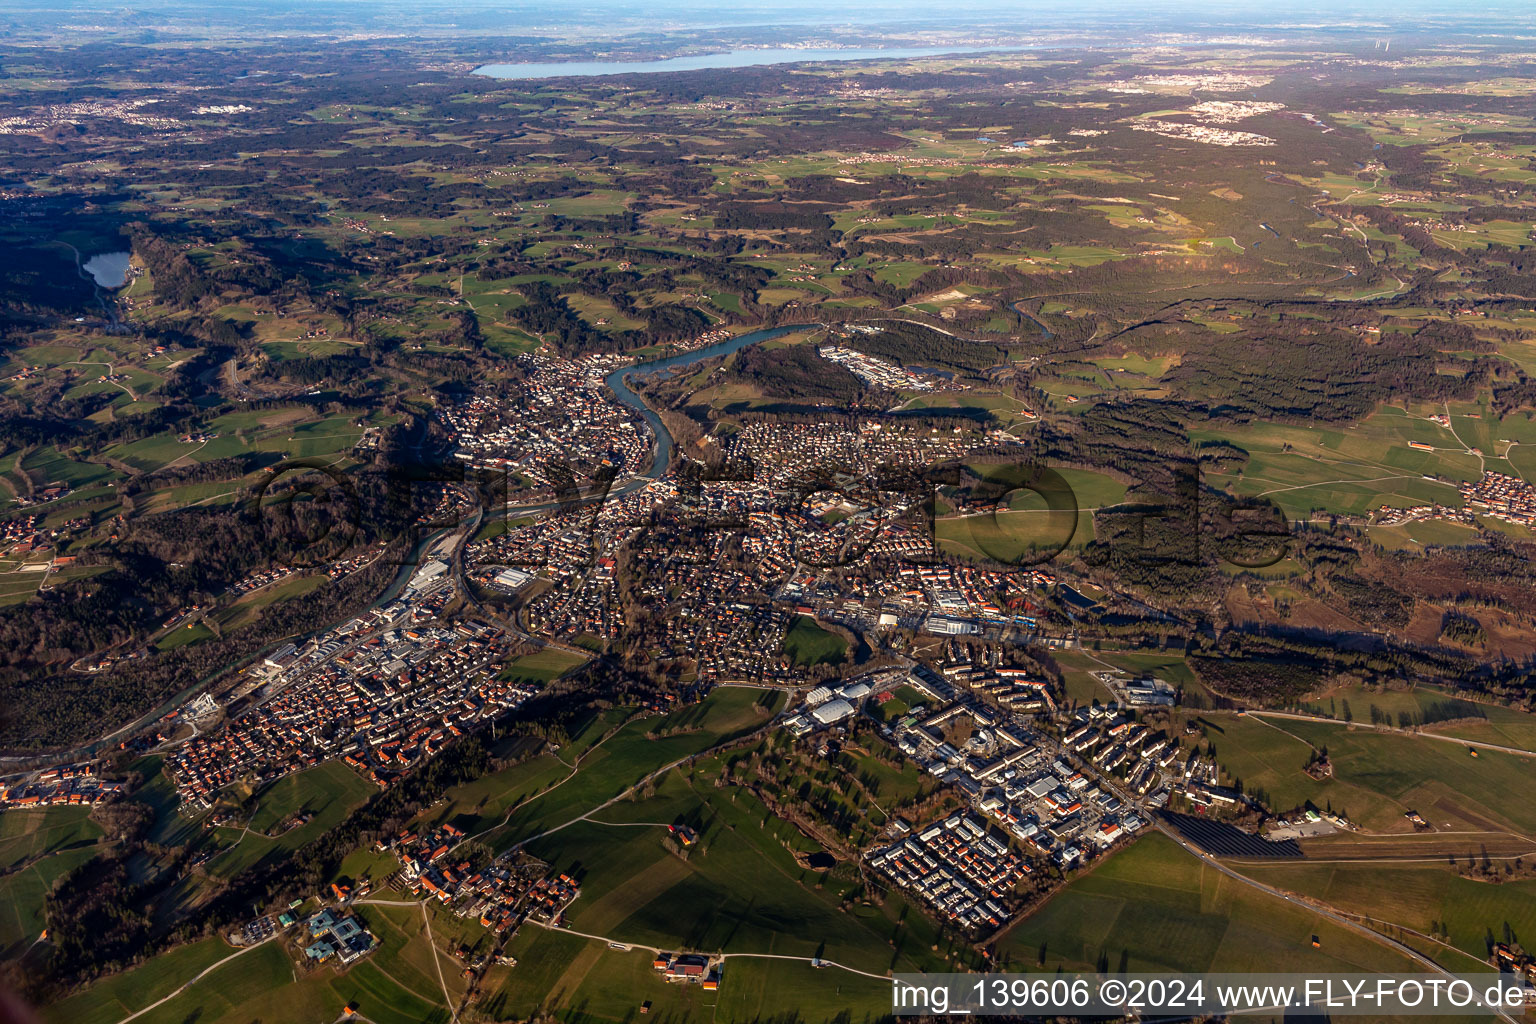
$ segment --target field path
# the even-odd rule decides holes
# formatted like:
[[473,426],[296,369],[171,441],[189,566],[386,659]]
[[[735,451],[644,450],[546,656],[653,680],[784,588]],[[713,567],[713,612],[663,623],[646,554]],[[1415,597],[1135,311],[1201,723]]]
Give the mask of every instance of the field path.
[[1442,405],[1447,422],[1447,428],[1453,437],[1463,448],[1469,454],[1475,454],[1479,462],[1480,472],[1487,473],[1484,455],[1481,452],[1468,445],[1459,435],[1455,429],[1449,408],[1448,401]]
[[1279,711],[1248,709],[1249,717],[1261,718],[1268,717],[1331,724],[1346,728],[1367,729],[1378,732],[1436,740],[1474,748],[1486,749],[1528,758],[1536,758],[1536,751],[1475,740],[1467,740],[1426,731],[1409,732],[1395,727],[1356,722],[1346,723],[1334,718]]
[[258,942],[245,947],[205,968],[175,990],[153,1003],[120,1020],[117,1024],[125,1024],[177,997],[206,976],[239,957],[262,946],[267,942],[276,937],[277,933],[275,932]]
[[509,853],[520,850],[530,843],[581,822],[590,820],[592,816],[628,797],[632,793],[646,784],[661,777],[681,765],[697,758],[708,756],[711,752],[724,746],[737,744],[770,728],[775,720],[772,716],[768,721],[747,732],[724,739],[703,750],[685,755],[646,774],[621,792],[575,818],[520,841],[509,849]]
[[445,1004],[450,1009],[451,1015],[450,1024],[454,1024],[458,1018],[459,1012],[447,988],[446,981],[441,968],[441,952],[436,946],[431,927],[426,901],[422,900],[419,905],[426,930],[429,946],[432,952],[433,960],[445,1000]]
[[[1321,902],[1294,895],[1246,876],[1222,863],[1193,844],[1159,818],[1153,817],[1154,825],[1187,852],[1224,875],[1298,907],[1311,911],[1344,928],[1388,947],[1434,973],[1453,980],[1455,975],[1430,958],[1401,942],[1391,938],[1334,910]],[[1519,1024],[1508,1012],[1498,1008],[1490,1008],[1509,1024]]]
[[[877,974],[840,964],[830,960],[808,957],[762,953],[712,953],[682,950],[676,947],[669,947],[669,952],[718,958],[722,960],[733,958],[749,958],[788,960],[837,968],[884,982],[891,980],[888,974]],[[624,941],[612,938],[555,926],[537,921],[529,922],[550,931],[575,935],[631,950],[636,949],[648,951],[654,954],[662,952],[661,948],[640,943]]]

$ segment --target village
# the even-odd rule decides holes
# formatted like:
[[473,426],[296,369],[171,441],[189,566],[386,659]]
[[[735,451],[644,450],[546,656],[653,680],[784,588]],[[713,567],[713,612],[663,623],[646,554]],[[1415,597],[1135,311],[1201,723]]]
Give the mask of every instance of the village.
[[1427,520],[1438,520],[1476,527],[1478,514],[1528,528],[1536,528],[1536,490],[1526,480],[1495,472],[1484,472],[1476,482],[1462,482],[1457,488],[1464,505],[1460,507],[1430,504],[1401,507],[1381,505],[1374,521],[1387,526]]
[[0,784],[0,809],[59,806],[90,806],[116,797],[125,789],[121,782],[101,778],[97,775],[98,767],[92,762],[47,769],[9,785]]

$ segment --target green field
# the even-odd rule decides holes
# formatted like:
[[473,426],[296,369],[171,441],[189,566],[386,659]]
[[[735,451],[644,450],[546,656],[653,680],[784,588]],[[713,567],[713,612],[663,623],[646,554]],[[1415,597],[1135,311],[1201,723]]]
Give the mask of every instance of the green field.
[[1405,714],[1412,719],[1440,718],[1460,708],[1468,717],[1429,721],[1419,728],[1426,732],[1475,741],[1536,751],[1536,715],[1489,703],[1473,703],[1450,692],[1422,686],[1398,690],[1367,689],[1357,685],[1337,688],[1304,703],[1306,710],[1340,720],[1346,704],[1356,722],[1372,722],[1372,709],[1379,711],[1389,724],[1399,724]]
[[1335,781],[1377,794],[1371,813],[1389,814],[1394,805],[1417,810],[1438,828],[1479,830],[1509,828],[1528,835],[1536,831],[1536,803],[1515,796],[1528,786],[1536,766],[1531,758],[1483,749],[1475,759],[1458,743],[1356,730],[1328,723],[1285,722],[1286,729],[1318,746],[1326,745],[1335,766]]
[[[233,841],[233,845],[209,862],[208,870],[217,876],[230,877],[281,853],[294,850],[340,824],[351,810],[378,792],[377,787],[339,761],[330,761],[308,770],[287,776],[272,783],[254,797],[255,809],[246,828],[221,827],[215,831],[219,838]],[[264,833],[278,831],[280,825],[302,810],[313,815],[308,822],[271,837]]]
[[445,795],[444,804],[430,811],[426,820],[431,823],[447,822],[468,833],[478,833],[502,822],[509,811],[568,777],[572,771],[570,764],[551,754],[543,754],[452,788]]
[[[1025,488],[1026,475],[1015,470],[1016,482],[1020,488],[1009,493],[1006,508],[1000,507],[994,512],[961,516],[944,516],[936,520],[935,529],[940,550],[972,559],[1028,565],[1063,547],[1080,548],[1094,538],[1093,511],[1124,502],[1126,486],[1103,474],[1073,469],[1054,470],[1055,477],[1037,482],[1047,495]],[[1012,467],[978,467],[994,469],[994,477]]]
[[24,867],[0,877],[0,959],[10,960],[40,937],[46,925],[45,900],[54,885],[69,872],[85,864],[98,855],[95,845],[62,850],[45,855]]
[[45,1019],[60,1024],[109,1024],[168,995],[202,970],[236,952],[219,938],[208,938],[157,956],[135,969],[102,981],[79,993],[51,1005],[44,1010]]
[[[1486,967],[1490,934],[1498,941],[1505,941],[1506,928],[1518,937],[1536,934],[1536,880],[1510,881],[1495,884],[1463,878],[1447,864],[1275,864],[1244,865],[1244,873],[1273,886],[1314,896],[1343,911],[1363,915],[1429,935],[1443,930],[1443,941]],[[1433,943],[1415,942],[1416,947],[1431,951]]]
[[[1217,487],[1229,486],[1236,494],[1269,497],[1290,515],[1302,516],[1314,508],[1357,514],[1373,512],[1382,504],[1400,507],[1431,502],[1458,508],[1462,504],[1452,484],[1479,477],[1479,461],[1449,430],[1426,419],[1441,408],[1408,409],[1384,405],[1350,429],[1265,423],[1224,430],[1191,432],[1197,440],[1224,439],[1246,450],[1251,458],[1238,473],[1209,473],[1208,482]],[[1503,437],[1520,436],[1506,431],[1520,429],[1524,417],[1510,416],[1503,425],[1495,421],[1490,425]],[[1453,425],[1466,443],[1476,445],[1480,437],[1463,433],[1452,405]],[[1433,451],[1408,448],[1409,441],[1433,446]]]
[[[1210,868],[1159,833],[1151,833],[1072,883],[998,941],[999,957],[1016,967],[1090,970],[1103,963],[1111,970],[1196,972],[1335,971],[1408,971],[1412,964],[1406,957],[1328,921],[1316,913],[1261,892]],[[1311,946],[1313,935],[1321,940],[1319,949]]]
[[794,619],[784,637],[784,651],[796,665],[807,667],[823,664],[834,664],[840,662],[845,655],[848,647],[847,641],[837,634],[822,628],[809,616],[801,615]]
[[547,646],[542,650],[519,657],[508,663],[500,677],[519,682],[539,684],[548,682],[586,663],[587,657]]
[[[336,1020],[349,1003],[356,1003],[358,1012],[379,1024],[437,1024],[450,1019],[439,987],[418,991],[393,978],[376,962],[379,953],[338,975],[334,967],[322,965],[302,974],[279,942],[268,942],[209,974],[181,994],[135,1020],[155,1024],[184,1024],[191,1019],[204,1024],[247,1024],[251,1021]],[[165,997],[208,965],[237,952],[216,938],[161,955],[134,969],[48,1007],[43,1016],[50,1024],[110,1024]]]
[[40,856],[94,844],[104,833],[89,817],[91,808],[62,806],[28,810],[8,810],[0,813],[0,870],[7,869]]
[[642,1003],[650,1002],[649,1017],[680,1022],[709,1021],[720,1023],[761,1021],[792,1007],[803,1021],[828,1021],[847,1009],[857,1020],[885,1013],[890,1003],[888,984],[832,968],[818,970],[799,962],[739,957],[726,960],[718,991],[707,992],[694,985],[669,985],[656,974],[648,951],[615,951],[602,942],[537,928],[525,928],[510,945],[519,961],[485,1005],[500,1019],[523,1019],[543,1012],[591,1021],[634,1021]]
[[[1414,736],[1348,728],[1345,724],[1207,713],[1200,717],[1223,770],[1251,792],[1261,790],[1270,807],[1282,811],[1307,804],[1346,812],[1355,822],[1372,831],[1405,832],[1412,830],[1402,815],[1414,809],[1440,829],[1493,831],[1509,828],[1528,833],[1536,828],[1536,812],[1528,801],[1510,800],[1533,770],[1531,758],[1485,750],[1475,759],[1459,744]],[[1302,771],[1314,747],[1326,747],[1334,767],[1334,778],[1317,781]]]
[[490,841],[500,849],[554,827],[563,825],[619,795],[646,775],[676,761],[701,752],[726,739],[762,726],[782,704],[782,695],[748,688],[718,687],[702,703],[686,707],[662,717],[635,720],[621,727],[613,736],[589,751],[581,760],[580,767],[568,780],[517,806],[503,824],[490,834]]
[[[852,883],[836,871],[830,879],[796,861],[794,851],[815,852],[821,848],[771,812],[746,789],[714,787],[712,764],[702,761],[691,773],[675,770],[647,798],[622,802],[531,844],[529,851],[579,878],[583,893],[567,913],[571,928],[624,941],[705,951],[772,953],[807,957],[819,955],[862,969],[881,973],[895,962],[913,970],[933,960],[927,943],[916,937],[932,927],[913,912],[898,930],[902,901],[894,897],[884,906],[839,910],[839,901]],[[699,831],[699,840],[682,856],[666,849],[667,824],[685,822]],[[903,934],[894,950],[886,942],[899,930]]]

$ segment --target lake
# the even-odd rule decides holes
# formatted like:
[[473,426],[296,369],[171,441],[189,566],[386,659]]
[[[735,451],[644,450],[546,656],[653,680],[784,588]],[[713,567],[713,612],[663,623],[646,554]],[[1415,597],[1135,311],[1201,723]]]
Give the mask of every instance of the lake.
[[1014,53],[1038,48],[1034,47],[1010,47],[979,51],[951,47],[921,48],[868,48],[822,49],[797,48],[741,50],[646,61],[586,61],[510,64],[488,64],[476,69],[475,73],[501,79],[536,79],[572,76],[582,77],[734,68],[814,61],[850,61],[940,56],[944,55],[969,56],[981,53]]
[[130,253],[126,251],[96,254],[83,264],[83,270],[91,275],[98,286],[106,288],[118,288],[127,282],[130,266]]

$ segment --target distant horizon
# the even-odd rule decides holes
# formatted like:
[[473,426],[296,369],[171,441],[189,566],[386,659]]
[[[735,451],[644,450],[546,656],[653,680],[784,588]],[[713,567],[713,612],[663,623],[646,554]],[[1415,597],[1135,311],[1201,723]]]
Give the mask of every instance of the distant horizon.
[[1064,0],[983,0],[960,11],[938,9],[916,0],[886,0],[853,8],[833,8],[808,0],[723,8],[700,0],[603,0],[574,9],[554,0],[429,0],[408,4],[395,0],[238,0],[211,6],[183,0],[146,0],[131,10],[99,0],[64,0],[56,5],[15,5],[0,17],[14,41],[56,32],[82,44],[109,37],[138,43],[227,38],[248,42],[267,37],[443,37],[521,34],[525,43],[553,42],[658,46],[680,33],[729,33],[744,45],[762,35],[764,46],[802,29],[848,46],[910,33],[950,36],[984,29],[1014,40],[1039,32],[1089,37],[1147,39],[1149,33],[1237,32],[1267,35],[1310,32],[1415,33],[1463,31],[1474,35],[1536,28],[1536,9],[1514,0],[1478,4],[1467,0],[1408,0],[1390,5],[1368,0],[1340,4],[1306,0],[1279,11],[1254,12],[1225,0],[1092,0],[1067,4]]

